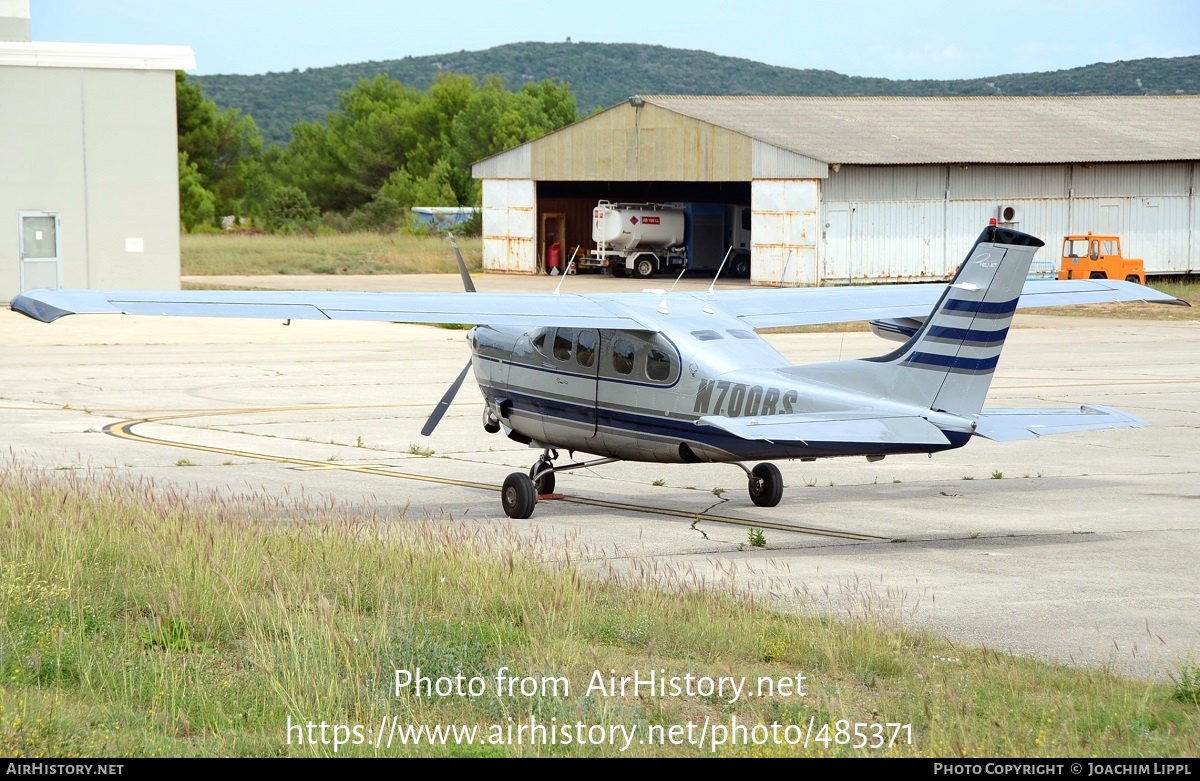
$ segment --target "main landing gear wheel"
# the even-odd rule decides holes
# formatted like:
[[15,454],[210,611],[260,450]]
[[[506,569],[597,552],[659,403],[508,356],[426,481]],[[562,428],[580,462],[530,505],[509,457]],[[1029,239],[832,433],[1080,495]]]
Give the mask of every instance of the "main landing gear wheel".
[[502,487],[502,503],[505,514],[509,517],[515,519],[526,519],[531,516],[538,499],[538,494],[533,481],[527,474],[516,472],[510,474],[505,480]]
[[[537,494],[541,495],[553,493],[556,481],[552,463],[547,457],[544,456],[539,458],[531,468],[529,475],[534,484]],[[546,470],[539,478],[538,474],[544,470]]]
[[781,501],[783,490],[783,480],[779,469],[771,463],[760,463],[754,467],[749,478],[748,487],[750,498],[755,505],[762,507],[774,507]]

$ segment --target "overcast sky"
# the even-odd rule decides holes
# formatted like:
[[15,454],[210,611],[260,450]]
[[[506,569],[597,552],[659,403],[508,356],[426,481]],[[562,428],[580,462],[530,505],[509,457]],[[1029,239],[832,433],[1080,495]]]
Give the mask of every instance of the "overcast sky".
[[948,0],[825,0],[817,2],[669,0],[587,2],[530,2],[523,0],[391,2],[376,0],[31,0],[33,40],[52,41],[189,45],[195,50],[199,73],[256,73],[482,49],[520,41],[638,43],[702,50],[789,67],[828,69],[851,75],[902,78],[968,78],[1008,73],[1065,69],[1097,62],[1200,54],[1200,3],[1195,0],[999,0],[984,3]]

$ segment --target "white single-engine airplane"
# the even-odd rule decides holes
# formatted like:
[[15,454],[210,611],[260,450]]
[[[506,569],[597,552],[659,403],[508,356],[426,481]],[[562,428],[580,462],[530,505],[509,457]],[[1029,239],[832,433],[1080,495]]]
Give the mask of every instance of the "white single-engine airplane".
[[[467,336],[473,356],[431,415],[422,433],[432,433],[471,367],[485,399],[483,428],[543,451],[530,471],[509,474],[502,487],[502,507],[510,518],[529,518],[540,496],[552,492],[557,472],[625,460],[686,463],[731,461],[746,471],[751,501],[758,506],[777,506],[784,486],[779,469],[767,461],[859,455],[873,461],[892,454],[937,452],[961,447],[974,435],[1001,441],[1092,429],[1145,426],[1141,420],[1109,408],[983,410],[983,404],[1016,308],[1123,301],[1185,302],[1136,284],[1103,280],[1025,282],[1032,258],[1043,242],[1033,236],[993,225],[985,229],[950,283],[892,286],[669,293],[659,290],[627,294],[477,294],[459,255],[466,293],[392,293],[44,290],[27,292],[12,301],[12,308],[47,323],[73,312],[475,324]],[[869,320],[876,333],[904,341],[903,346],[881,357],[793,366],[754,332],[756,328]],[[556,465],[559,450],[595,454],[595,460]],[[742,461],[765,461],[749,469]]]

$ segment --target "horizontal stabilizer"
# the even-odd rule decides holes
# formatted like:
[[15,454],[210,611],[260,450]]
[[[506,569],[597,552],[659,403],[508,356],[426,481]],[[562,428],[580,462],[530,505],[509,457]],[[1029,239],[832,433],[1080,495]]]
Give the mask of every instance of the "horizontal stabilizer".
[[1084,405],[1077,409],[1017,409],[984,411],[978,415],[976,434],[995,441],[1015,441],[1048,435],[1100,429],[1149,426],[1145,421],[1111,408],[1092,405]]
[[825,413],[776,415],[760,417],[747,417],[705,416],[698,419],[698,423],[716,427],[747,440],[760,440],[775,443],[789,442],[859,444],[907,444],[944,446],[950,443],[941,430],[922,417],[880,414],[863,411],[841,411]]

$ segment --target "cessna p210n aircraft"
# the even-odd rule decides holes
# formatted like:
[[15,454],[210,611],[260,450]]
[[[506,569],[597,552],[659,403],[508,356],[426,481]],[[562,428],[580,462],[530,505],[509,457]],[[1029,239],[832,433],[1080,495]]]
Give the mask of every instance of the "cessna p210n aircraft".
[[[467,337],[473,355],[421,431],[430,434],[472,367],[485,401],[483,428],[543,451],[529,473],[514,472],[503,482],[502,505],[508,517],[529,518],[541,494],[552,492],[557,472],[625,460],[684,463],[731,461],[745,470],[752,503],[769,508],[780,503],[784,481],[771,460],[863,455],[871,462],[892,454],[931,453],[962,447],[973,435],[1004,441],[1072,431],[1146,425],[1143,421],[1110,408],[984,410],[984,401],[1016,308],[1133,300],[1186,303],[1133,283],[1102,280],[1025,282],[1033,255],[1044,243],[1030,235],[992,225],[985,229],[949,284],[725,291],[671,293],[660,290],[621,294],[477,294],[459,257],[466,292],[457,294],[179,291],[31,291],[14,300],[11,307],[46,323],[73,312],[475,324]],[[876,333],[905,341],[899,348],[881,357],[793,366],[754,332],[756,328],[870,320]],[[559,450],[595,454],[598,459],[558,464]]]

